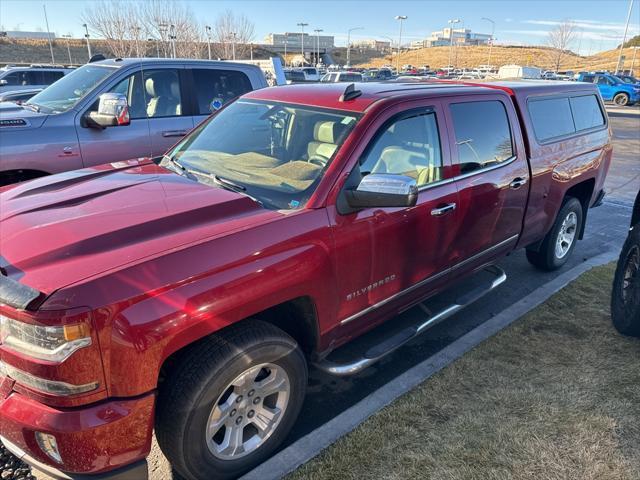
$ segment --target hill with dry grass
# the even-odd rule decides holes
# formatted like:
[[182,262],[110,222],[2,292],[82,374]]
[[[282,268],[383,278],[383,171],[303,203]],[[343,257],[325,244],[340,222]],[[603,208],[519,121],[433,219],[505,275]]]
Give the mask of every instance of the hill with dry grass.
[[[471,68],[488,63],[489,47],[485,46],[466,46],[451,48],[451,57],[449,47],[435,47],[412,50],[401,52],[399,61],[400,65],[409,64],[417,66],[428,65],[432,68],[442,67],[448,65],[451,58],[451,64],[461,68]],[[553,69],[555,54],[553,49],[543,47],[494,46],[491,52],[491,64],[497,66],[509,64],[515,64],[539,67],[545,69]],[[561,64],[561,70],[572,70],[576,71],[585,70],[615,70],[618,57],[618,50],[610,50],[587,56],[581,56],[569,51],[564,55]],[[359,52],[351,52],[352,63],[365,67],[379,67],[386,64],[396,65],[396,55],[389,55],[359,59]],[[625,68],[630,68],[633,54],[633,48],[624,48],[624,54],[626,58]],[[640,67],[640,54],[638,53],[635,64],[637,71]]]

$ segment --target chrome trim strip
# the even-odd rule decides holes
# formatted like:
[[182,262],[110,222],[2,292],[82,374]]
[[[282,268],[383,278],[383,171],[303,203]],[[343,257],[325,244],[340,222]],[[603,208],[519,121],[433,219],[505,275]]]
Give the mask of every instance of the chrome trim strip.
[[429,183],[418,187],[418,191],[422,192],[429,189],[448,184],[477,175],[495,170],[496,169],[506,166],[512,163],[517,160],[517,156],[515,155],[503,161],[494,165],[487,167],[446,179],[440,180],[436,182]]
[[490,247],[464,260],[449,268],[427,278],[401,291],[394,294],[389,297],[354,314],[340,321],[341,326],[342,325],[346,324],[383,306],[396,299],[446,275],[468,264],[489,253],[498,249],[519,237],[519,235],[515,235]]

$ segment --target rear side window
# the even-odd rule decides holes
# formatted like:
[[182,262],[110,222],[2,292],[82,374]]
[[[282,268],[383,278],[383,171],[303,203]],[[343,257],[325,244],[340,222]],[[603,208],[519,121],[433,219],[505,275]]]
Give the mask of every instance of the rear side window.
[[582,78],[582,80],[583,82],[594,83],[594,81],[595,77],[592,75],[584,75]]
[[461,174],[468,173],[498,164],[511,158],[514,154],[510,127],[508,117],[504,105],[499,101],[478,101],[480,102],[459,103],[450,105],[452,115]]
[[[201,115],[208,115],[219,108],[225,103],[247,92],[253,90],[250,81],[246,75],[242,72],[230,70],[212,69],[193,69],[193,75],[198,105],[198,113]],[[298,72],[299,76],[304,77],[302,72]],[[295,80],[294,75],[291,79]]]
[[63,72],[57,71],[44,71],[42,72],[41,73],[43,78],[42,83],[46,85],[49,85],[53,83],[59,79],[63,76]]
[[529,102],[529,109],[536,137],[540,141],[545,141],[555,137],[559,137],[571,134],[575,132],[572,113],[568,98],[550,98],[542,100],[537,100]]
[[570,103],[575,125],[577,131],[585,130],[605,125],[604,118],[598,101],[595,95],[587,95],[585,96],[579,96],[570,98]]

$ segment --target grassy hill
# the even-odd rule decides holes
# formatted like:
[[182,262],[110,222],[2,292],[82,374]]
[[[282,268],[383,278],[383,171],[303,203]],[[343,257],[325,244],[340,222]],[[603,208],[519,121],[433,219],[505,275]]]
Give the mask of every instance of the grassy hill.
[[[536,66],[545,69],[552,68],[553,62],[553,49],[543,47],[494,46],[491,53],[491,64],[498,66],[508,64],[514,64]],[[561,70],[615,70],[619,50],[603,51],[590,56],[582,56],[569,52],[565,55],[561,64]],[[449,65],[449,47],[432,47],[401,52],[399,65],[410,64],[417,66],[428,65],[433,68]],[[472,68],[488,62],[489,46],[466,46],[452,49],[451,63],[461,68]],[[396,59],[395,55],[386,55],[372,58],[364,58],[358,62],[358,66],[377,67],[387,64],[395,65]],[[633,48],[625,48],[623,53],[626,57],[625,68],[630,68],[633,52]],[[637,54],[635,66],[636,71],[640,70],[640,54]],[[357,60],[358,53],[352,52],[352,64]]]

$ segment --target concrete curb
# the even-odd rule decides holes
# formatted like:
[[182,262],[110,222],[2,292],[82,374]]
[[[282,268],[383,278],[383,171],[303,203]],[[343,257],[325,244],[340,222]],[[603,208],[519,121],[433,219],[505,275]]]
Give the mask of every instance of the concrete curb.
[[547,300],[554,294],[587,271],[593,268],[616,260],[619,252],[606,251],[565,272],[457,340],[436,354],[397,377],[359,402],[281,451],[242,477],[241,480],[273,480],[281,478],[317,455],[340,438],[350,432],[372,415],[399,397],[412,389],[487,339],[499,332],[522,316]]

